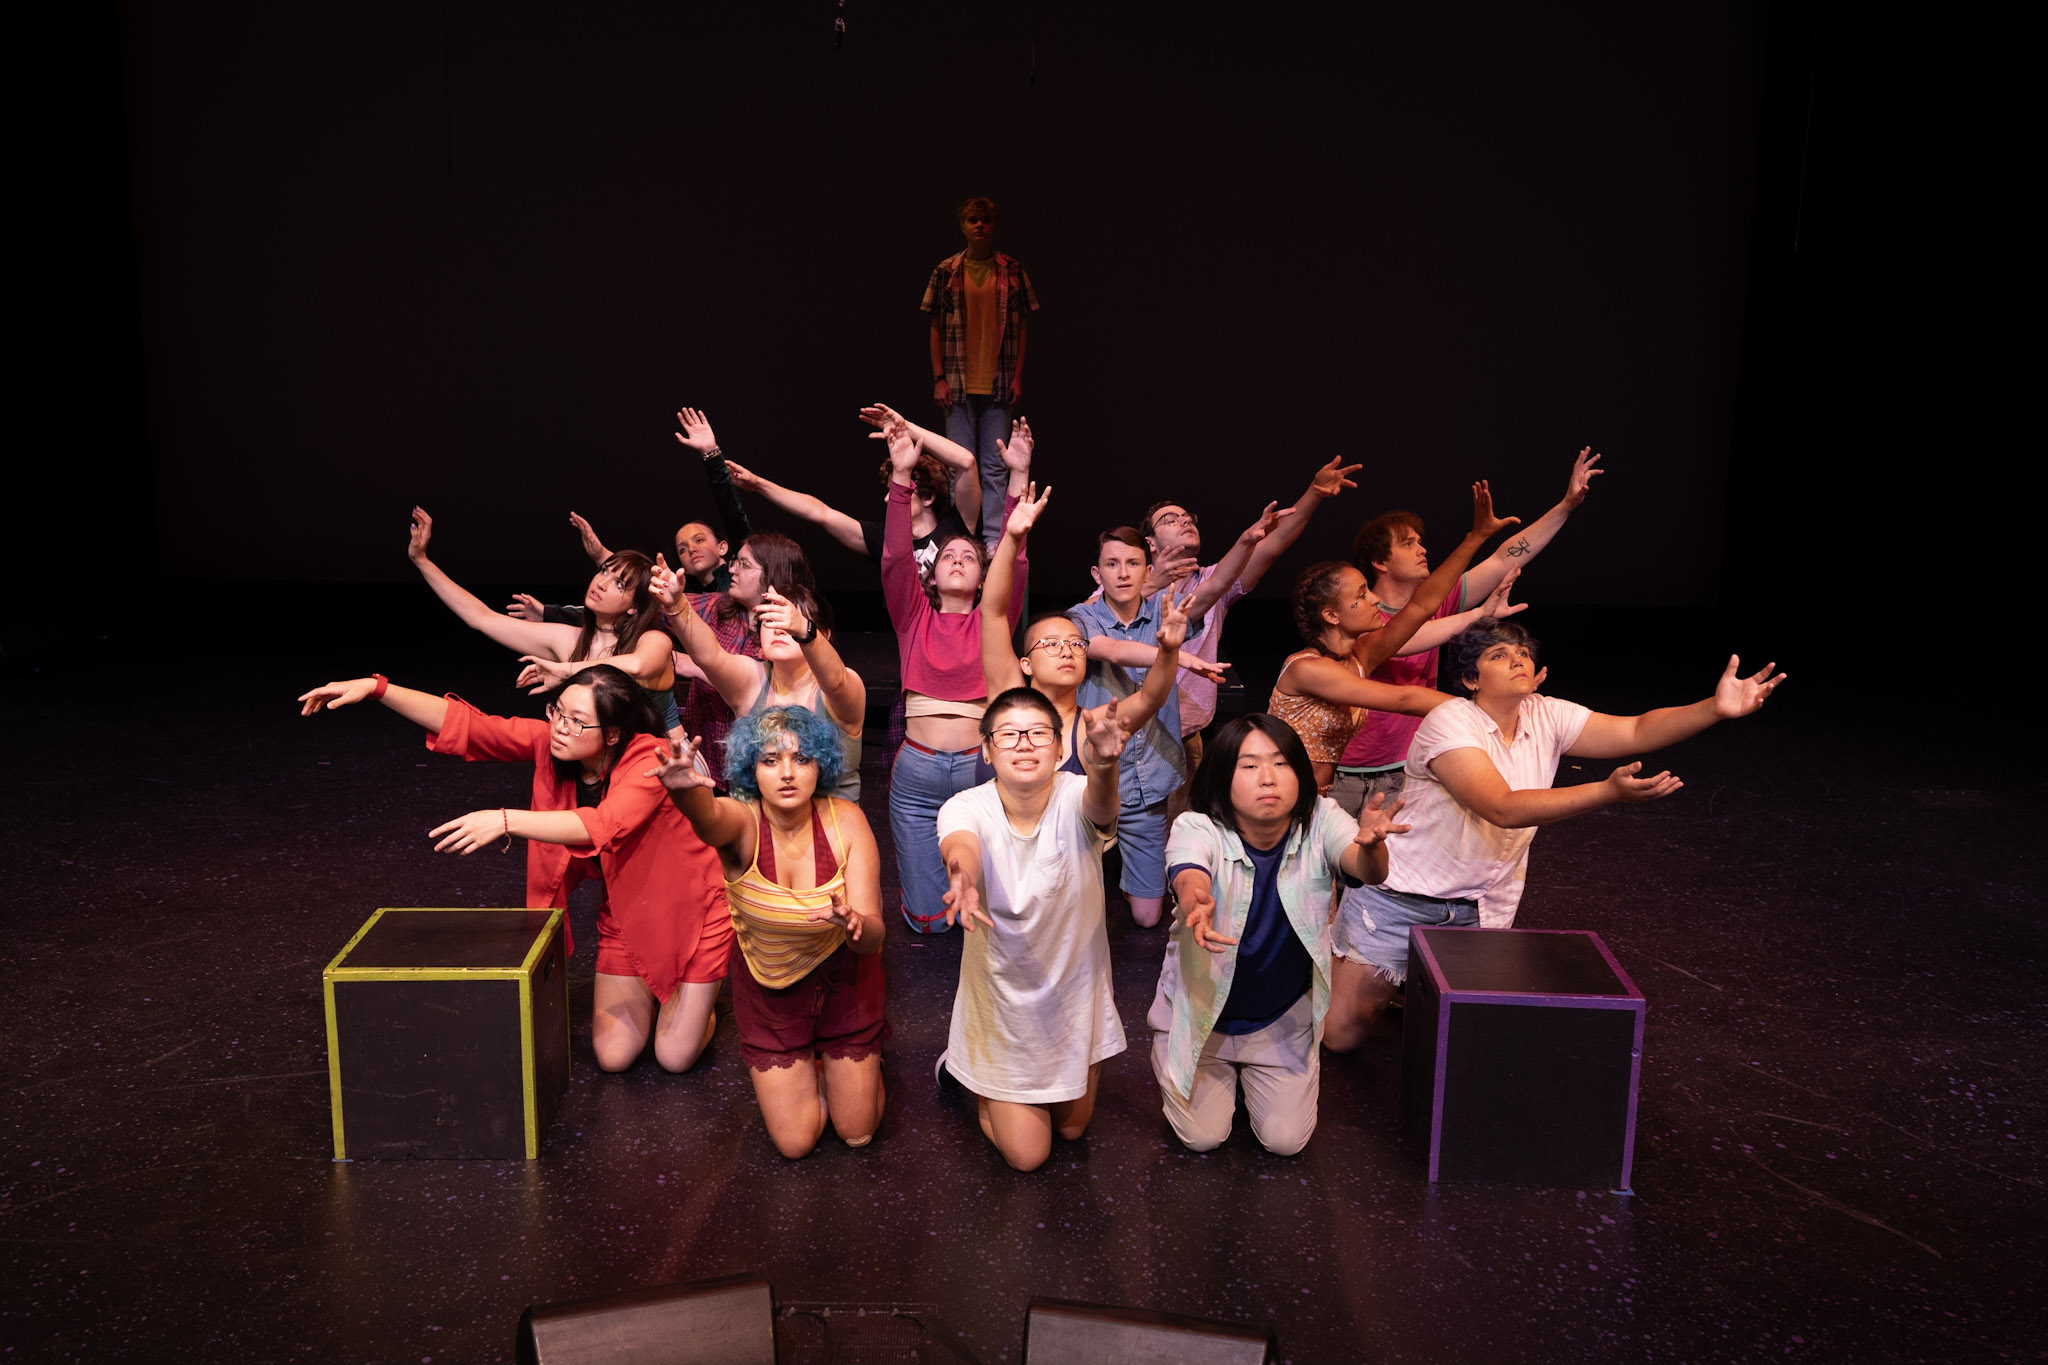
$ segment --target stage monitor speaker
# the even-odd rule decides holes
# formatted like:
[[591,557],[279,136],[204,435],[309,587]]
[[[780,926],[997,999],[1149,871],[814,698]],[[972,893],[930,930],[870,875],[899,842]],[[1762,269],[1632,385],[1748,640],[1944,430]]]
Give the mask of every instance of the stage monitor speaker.
[[1028,1309],[1023,1358],[1025,1365],[1263,1365],[1278,1359],[1277,1343],[1269,1330],[1141,1309],[1119,1308],[1034,1297]]
[[518,1326],[514,1353],[520,1365],[776,1365],[772,1290],[764,1280],[748,1276],[731,1277],[635,1290],[600,1299],[526,1309]]

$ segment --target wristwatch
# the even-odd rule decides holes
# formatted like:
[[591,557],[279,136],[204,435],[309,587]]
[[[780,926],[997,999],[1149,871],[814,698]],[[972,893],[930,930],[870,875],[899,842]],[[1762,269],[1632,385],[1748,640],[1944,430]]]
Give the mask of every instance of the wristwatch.
[[795,637],[795,642],[801,646],[811,644],[818,637],[818,626],[815,619],[807,619],[807,631],[800,636]]

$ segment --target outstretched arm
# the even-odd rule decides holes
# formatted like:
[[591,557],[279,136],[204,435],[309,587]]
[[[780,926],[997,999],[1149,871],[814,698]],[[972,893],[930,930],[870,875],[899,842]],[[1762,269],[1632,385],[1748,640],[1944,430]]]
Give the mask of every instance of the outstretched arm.
[[1606,471],[1597,466],[1601,456],[1587,447],[1581,450],[1574,462],[1566,493],[1561,501],[1520,534],[1511,538],[1490,556],[1472,569],[1467,585],[1468,592],[1474,595],[1490,594],[1510,569],[1524,566],[1547,546],[1571,514],[1584,501],[1592,479]]
[[1460,805],[1499,828],[1525,828],[1548,824],[1611,805],[1660,799],[1679,790],[1684,783],[1667,771],[1648,777],[1637,776],[1643,765],[1638,761],[1615,769],[1605,781],[1562,788],[1510,789],[1484,750],[1463,748],[1444,752],[1429,762],[1432,772]]
[[752,811],[740,801],[717,796],[711,778],[698,761],[698,744],[685,738],[672,744],[664,742],[657,752],[656,767],[650,771],[662,783],[672,803],[689,822],[701,841],[718,850],[723,865],[741,869],[752,864],[757,833]]
[[1142,686],[1138,692],[1120,701],[1116,707],[1116,720],[1126,735],[1133,734],[1154,718],[1171,695],[1179,677],[1179,650],[1186,637],[1190,615],[1185,601],[1176,602],[1170,590],[1159,598],[1160,618],[1156,634],[1156,647]]
[[1023,684],[1023,675],[1014,651],[1013,634],[1006,609],[1010,599],[1017,557],[1030,530],[1050,499],[1050,486],[1041,491],[1033,484],[1013,509],[987,569],[979,606],[982,661],[988,697]]
[[696,453],[701,460],[714,503],[730,544],[736,546],[754,532],[752,525],[729,472],[729,468],[707,417],[697,409],[683,408],[676,413],[679,429],[675,437],[683,447]]
[[1360,813],[1357,836],[1339,860],[1339,871],[1355,883],[1374,884],[1383,883],[1391,869],[1386,840],[1389,835],[1409,832],[1411,825],[1393,823],[1404,802],[1398,796],[1390,807],[1384,806],[1385,794],[1375,794]]
[[1315,656],[1295,660],[1283,669],[1275,686],[1290,693],[1312,697],[1334,704],[1416,716],[1426,715],[1438,706],[1452,699],[1448,694],[1427,687],[1401,686],[1360,677],[1350,668],[1328,657]]
[[1187,615],[1200,620],[1243,574],[1255,549],[1271,537],[1282,524],[1299,516],[1295,509],[1279,509],[1277,503],[1269,503],[1255,522],[1242,533],[1212,569],[1188,603]]
[[993,922],[984,909],[985,889],[983,885],[983,851],[978,836],[965,830],[945,835],[941,842],[940,852],[948,877],[949,889],[941,897],[946,907],[945,922],[950,928],[957,920],[968,933],[975,931],[977,918],[984,927],[993,928]]
[[765,685],[766,669],[761,662],[726,651],[713,632],[688,604],[680,580],[659,553],[649,581],[649,593],[659,600],[671,634],[733,712],[742,715],[753,705],[761,687]]
[[1114,826],[1120,808],[1118,788],[1119,759],[1127,734],[1117,719],[1117,704],[1112,702],[1081,712],[1080,717],[1085,734],[1082,756],[1087,780],[1080,805],[1084,818],[1099,829],[1108,830]]
[[1431,618],[1460,579],[1473,554],[1498,530],[1519,524],[1518,517],[1495,518],[1488,483],[1484,479],[1472,484],[1474,514],[1472,528],[1451,555],[1417,588],[1409,603],[1382,629],[1362,637],[1353,651],[1370,673],[1401,650],[1424,623]]
[[581,547],[595,565],[601,566],[611,558],[612,553],[605,545],[587,520],[572,510],[568,517],[572,526],[577,531]]
[[1504,619],[1527,609],[1528,603],[1511,604],[1508,599],[1511,590],[1519,575],[1519,570],[1511,570],[1487,598],[1477,607],[1445,617],[1434,617],[1427,621],[1398,653],[1402,655],[1413,655],[1437,648],[1483,618]]
[[866,707],[865,685],[857,673],[846,666],[826,633],[816,630],[814,623],[772,587],[765,588],[759,614],[760,625],[780,629],[798,642],[832,719],[846,734],[858,735],[864,723]]
[[916,438],[920,450],[933,456],[952,470],[950,493],[955,510],[964,525],[972,529],[980,526],[981,492],[977,459],[973,452],[947,437],[908,420],[887,405],[871,403],[860,410],[860,418],[879,429],[869,435],[871,439],[885,439],[890,425],[900,423]]
[[561,658],[573,649],[577,632],[568,626],[522,620],[491,610],[486,604],[455,582],[426,556],[432,532],[432,518],[417,506],[413,510],[407,554],[432,590],[465,624],[518,653]]
[[1759,709],[1788,675],[1774,673],[1774,662],[1748,677],[1738,676],[1739,656],[1731,656],[1713,695],[1689,706],[1662,708],[1627,718],[1597,713],[1589,717],[1578,738],[1567,752],[1574,756],[1604,759],[1658,750],[1688,738],[1724,720],[1747,716]]
[[866,554],[866,547],[859,521],[813,495],[786,488],[729,459],[722,462],[733,483],[741,491],[757,493],[784,512],[822,527],[836,542],[857,553]]
[[1360,464],[1344,464],[1340,455],[1319,468],[1307,489],[1292,509],[1293,515],[1278,524],[1250,554],[1245,569],[1237,576],[1248,593],[1255,587],[1276,559],[1295,543],[1305,529],[1310,519],[1323,502],[1356,485],[1350,476],[1362,468]]
[[384,706],[432,732],[438,733],[446,726],[447,704],[445,697],[393,685],[380,677],[374,676],[345,682],[332,682],[301,695],[302,716],[310,716],[321,710],[331,711],[369,699],[380,700]]
[[592,840],[579,815],[572,811],[540,811],[511,808],[494,808],[471,812],[439,826],[429,832],[429,837],[438,840],[434,851],[467,855],[513,837],[560,845],[588,845]]

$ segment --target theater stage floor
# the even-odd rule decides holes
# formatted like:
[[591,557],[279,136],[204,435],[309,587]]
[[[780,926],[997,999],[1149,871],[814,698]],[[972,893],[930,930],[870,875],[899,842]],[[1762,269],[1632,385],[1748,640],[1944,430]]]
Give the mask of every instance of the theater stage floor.
[[[0,1127],[0,1352],[13,1358],[448,1362],[506,1359],[522,1307],[734,1272],[763,1274],[782,1303],[912,1307],[913,1316],[873,1320],[852,1360],[1015,1360],[1028,1299],[1040,1294],[1272,1325],[1289,1361],[2037,1360],[2044,1336],[2044,1009],[2038,781],[1949,759],[1946,734],[1902,734],[1900,714],[1794,681],[1762,716],[1687,744],[1670,759],[1689,784],[1676,799],[1547,828],[1536,844],[1523,924],[1598,930],[1650,1000],[1633,1193],[1428,1184],[1400,1129],[1398,1021],[1324,1072],[1320,1130],[1299,1159],[1268,1157],[1242,1131],[1211,1156],[1179,1150],[1164,1127],[1141,1042],[1163,937],[1109,908],[1119,1007],[1136,1046],[1107,1065],[1094,1129],[1032,1176],[1011,1173],[930,1075],[944,1037],[960,942],[890,931],[889,1115],[875,1145],[784,1162],[767,1145],[727,1017],[695,1072],[600,1074],[588,1058],[592,908],[577,902],[572,1087],[537,1162],[332,1163],[320,969],[375,906],[517,904],[520,856],[435,857],[424,830],[463,811],[523,800],[524,772],[430,757],[408,725],[379,710],[299,720],[290,697],[334,674],[370,669],[517,710],[503,658],[451,628],[399,649],[337,644],[302,657],[236,647],[202,667],[62,667],[4,682],[14,778],[5,787],[7,1117]],[[1590,670],[1553,649],[1552,690],[1619,710],[1699,696],[1719,661],[1628,670],[1616,645]],[[818,1318],[786,1323],[794,1359],[824,1359]]]

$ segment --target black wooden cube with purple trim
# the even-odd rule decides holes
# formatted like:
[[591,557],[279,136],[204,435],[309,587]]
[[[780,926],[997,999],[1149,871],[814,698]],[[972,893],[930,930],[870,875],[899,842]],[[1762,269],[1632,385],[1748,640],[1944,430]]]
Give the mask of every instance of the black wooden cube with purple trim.
[[1429,1181],[1491,1182],[1576,1188],[1629,1189],[1646,1001],[1597,935],[1591,932],[1414,927],[1404,1013],[1403,1100],[1407,1129],[1425,1148]]

